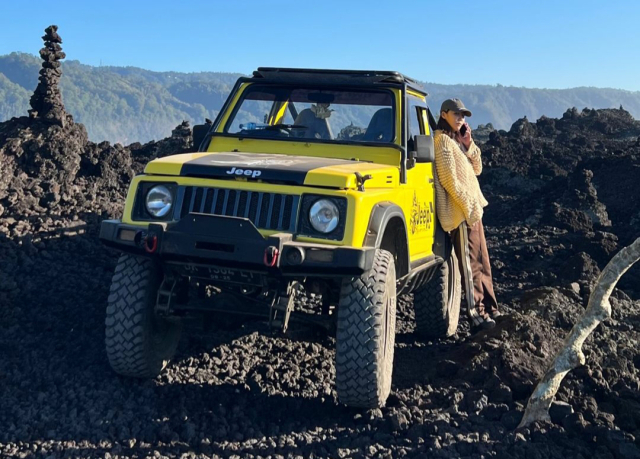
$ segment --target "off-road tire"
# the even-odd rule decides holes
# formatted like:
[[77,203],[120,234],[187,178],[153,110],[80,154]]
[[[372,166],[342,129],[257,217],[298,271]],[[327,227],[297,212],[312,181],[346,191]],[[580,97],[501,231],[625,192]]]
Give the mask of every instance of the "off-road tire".
[[396,280],[394,259],[390,252],[378,249],[376,252],[373,267],[359,277],[345,279],[342,284],[338,309],[336,344],[336,389],[340,402],[352,407],[373,408],[384,406],[391,389],[395,336],[396,308]]
[[457,259],[455,252],[451,250],[449,258],[439,266],[429,282],[414,292],[414,304],[417,334],[423,337],[435,339],[448,337],[454,335],[457,331],[460,313],[461,293],[461,282]]
[[152,260],[125,254],[120,257],[112,280],[106,313],[106,331],[105,342],[108,359],[113,370],[120,375],[141,378],[152,378],[157,376],[166,366],[174,354],[181,335],[181,322],[170,321],[157,316],[154,311],[158,289],[162,280],[162,273]]

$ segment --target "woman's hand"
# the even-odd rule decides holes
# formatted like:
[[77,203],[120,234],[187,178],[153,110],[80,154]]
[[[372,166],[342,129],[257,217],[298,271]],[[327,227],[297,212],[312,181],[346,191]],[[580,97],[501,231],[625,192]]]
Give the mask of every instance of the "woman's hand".
[[465,121],[464,126],[466,129],[464,136],[459,131],[455,133],[455,140],[462,144],[467,149],[469,149],[471,144],[472,139],[471,138],[471,128]]

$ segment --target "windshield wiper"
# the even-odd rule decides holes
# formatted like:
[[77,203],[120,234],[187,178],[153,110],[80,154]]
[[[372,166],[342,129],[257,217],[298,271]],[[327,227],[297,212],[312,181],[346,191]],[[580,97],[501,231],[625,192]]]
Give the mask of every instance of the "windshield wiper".
[[264,125],[263,129],[267,130],[280,129],[306,129],[309,127],[302,125],[291,124],[287,124],[279,123],[281,124],[268,125]]
[[266,124],[261,124],[250,122],[251,123],[241,124],[239,126],[241,130],[249,131],[260,130],[290,129],[307,129],[307,126],[292,124],[287,124],[281,123],[272,125]]

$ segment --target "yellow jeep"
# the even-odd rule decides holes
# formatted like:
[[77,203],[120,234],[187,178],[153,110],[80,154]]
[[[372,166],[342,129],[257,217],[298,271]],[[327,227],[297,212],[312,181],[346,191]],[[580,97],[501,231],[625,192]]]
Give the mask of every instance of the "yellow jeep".
[[[106,313],[106,349],[110,364],[117,373],[135,377],[154,377],[164,368],[175,351],[181,332],[180,319],[190,314],[219,311],[265,315],[273,328],[285,332],[291,320],[306,320],[336,332],[336,391],[341,402],[356,407],[382,407],[390,392],[394,354],[396,298],[398,294],[413,293],[418,332],[432,339],[452,335],[457,329],[460,304],[460,285],[455,257],[446,236],[437,223],[435,209],[433,119],[426,103],[426,92],[413,80],[397,72],[259,68],[251,77],[240,77],[214,122],[194,127],[194,143],[199,151],[155,159],[131,183],[122,219],[103,221],[100,236],[103,242],[124,252],[114,274]],[[302,311],[294,297],[301,292],[314,293],[322,300]]]

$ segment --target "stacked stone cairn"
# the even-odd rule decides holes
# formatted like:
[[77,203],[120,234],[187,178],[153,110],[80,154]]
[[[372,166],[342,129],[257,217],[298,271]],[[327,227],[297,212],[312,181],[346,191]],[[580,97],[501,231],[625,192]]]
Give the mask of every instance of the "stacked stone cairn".
[[40,51],[40,55],[43,60],[42,67],[39,73],[39,82],[35,91],[30,100],[30,104],[32,108],[29,112],[30,118],[37,118],[52,124],[56,124],[63,127],[69,122],[73,122],[72,116],[65,112],[59,87],[59,83],[62,73],[60,60],[65,58],[66,56],[61,47],[62,40],[57,32],[58,28],[55,24],[45,28],[45,34],[42,38],[44,41],[44,46]]

